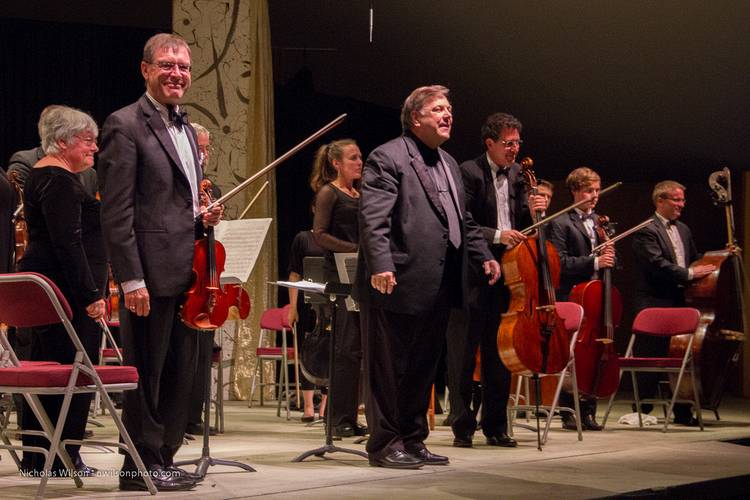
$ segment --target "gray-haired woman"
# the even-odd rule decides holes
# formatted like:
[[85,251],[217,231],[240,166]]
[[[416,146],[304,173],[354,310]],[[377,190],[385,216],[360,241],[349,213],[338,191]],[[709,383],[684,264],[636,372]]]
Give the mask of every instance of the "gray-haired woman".
[[[24,185],[25,213],[29,235],[29,245],[19,265],[20,270],[38,272],[48,277],[58,286],[73,310],[73,324],[90,357],[96,356],[101,333],[96,322],[105,312],[104,292],[107,279],[106,258],[99,220],[99,201],[85,191],[76,174],[93,166],[98,128],[92,117],[79,110],[64,106],[48,106],[41,114],[39,124],[40,139],[45,156],[36,163]],[[75,350],[61,324],[33,328],[31,359],[67,363],[74,362]],[[91,398],[91,394],[80,394],[73,397],[61,439],[83,439]],[[42,454],[24,451],[22,471],[31,474],[44,472],[44,458]],[[52,422],[56,422],[62,405],[62,396],[41,396],[42,403]],[[80,475],[94,475],[96,470],[85,465],[80,458],[79,446],[70,445],[67,449]],[[22,429],[27,430],[41,428],[32,411],[26,406],[23,412]],[[48,440],[35,436],[23,436],[23,445],[49,447]],[[64,467],[57,457],[51,470],[58,473]]]

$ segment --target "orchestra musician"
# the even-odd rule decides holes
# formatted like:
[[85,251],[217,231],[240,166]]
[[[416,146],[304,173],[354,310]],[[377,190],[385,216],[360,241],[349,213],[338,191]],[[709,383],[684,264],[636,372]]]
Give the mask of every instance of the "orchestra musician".
[[[341,139],[320,147],[316,153],[310,180],[310,185],[315,194],[313,234],[316,243],[326,252],[326,281],[340,282],[333,256],[333,252],[357,252],[359,237],[357,216],[360,196],[359,188],[362,172],[362,155],[355,141],[351,139]],[[362,348],[359,312],[346,310],[343,296],[339,301],[336,317],[335,353],[332,379],[329,384],[332,403],[328,409],[333,427],[333,435],[340,437],[365,436],[369,430],[357,422],[359,403],[359,384],[362,361]]]
[[[223,212],[219,205],[207,213],[199,208],[199,184],[202,176],[195,132],[180,109],[180,104],[191,83],[191,54],[186,41],[177,35],[163,33],[152,36],[145,44],[140,68],[147,92],[134,103],[110,114],[103,126],[99,164],[103,228],[114,277],[124,294],[120,304],[120,326],[126,364],[136,366],[140,377],[138,389],[124,394],[123,420],[158,490],[182,490],[192,488],[200,477],[173,466],[173,458],[182,443],[196,368],[197,333],[183,325],[177,312],[191,283],[194,241],[203,235],[204,224],[217,225]],[[121,490],[147,489],[131,458],[126,455],[119,480]]]
[[[572,288],[577,284],[594,279],[600,269],[613,268],[615,263],[614,247],[608,246],[596,257],[591,255],[592,248],[601,243],[595,230],[597,216],[594,210],[598,200],[601,183],[600,175],[588,167],[579,167],[572,171],[566,179],[566,186],[572,196],[574,204],[587,199],[587,202],[550,222],[547,228],[548,239],[556,246],[560,259],[560,288],[555,292],[558,301],[567,301]],[[603,428],[596,421],[596,398],[581,398],[580,405],[582,430],[599,431]],[[562,390],[559,399],[560,406],[574,408],[573,396],[568,390]],[[561,412],[564,429],[577,430],[575,418],[571,413]]]
[[500,277],[500,270],[465,206],[463,186],[456,161],[440,147],[450,136],[453,120],[448,88],[438,85],[416,88],[405,100],[401,114],[403,135],[376,148],[368,157],[364,167],[359,217],[360,253],[356,283],[356,298],[360,301],[367,393],[366,411],[370,432],[367,448],[370,464],[375,466],[410,469],[449,463],[449,458],[430,452],[425,445],[429,430],[426,416],[451,306],[460,304],[466,297],[467,273],[470,264],[483,269],[492,284]]
[[[215,347],[214,332],[200,332],[198,336],[198,368],[194,379],[193,388],[190,398],[190,404],[186,429],[186,437],[194,435],[202,435],[204,430],[203,418],[204,394],[206,380],[205,365],[211,363],[213,351]],[[196,132],[196,141],[201,169],[204,178],[208,178],[206,174],[209,163],[211,147],[210,142],[210,132],[200,124],[194,122],[190,123]],[[212,181],[211,188],[211,195],[213,199],[218,199],[221,195],[221,189]],[[211,425],[209,429],[209,435],[216,435],[217,429]]]
[[[89,357],[96,360],[101,333],[97,320],[103,317],[105,310],[104,296],[107,280],[106,258],[100,223],[100,203],[84,189],[76,174],[93,166],[98,127],[90,116],[76,109],[63,106],[56,106],[40,116],[39,130],[44,155],[29,171],[24,185],[25,214],[29,235],[29,244],[18,266],[20,271],[40,273],[52,280],[65,296],[73,311],[72,322]],[[76,350],[61,324],[31,328],[31,360],[52,361],[69,364],[74,361]],[[72,397],[62,439],[83,440],[92,394],[79,394]],[[21,469],[26,473],[44,473],[45,455],[25,449]],[[39,396],[51,422],[57,422],[64,396]],[[79,475],[93,476],[97,470],[82,463],[78,445],[68,445],[67,449]],[[34,414],[24,399],[21,426],[25,430],[41,430]],[[23,434],[23,445],[49,448],[47,438]],[[66,469],[57,456],[52,468],[55,473]]]
[[15,229],[12,220],[13,214],[16,208],[16,194],[15,190],[7,178],[6,172],[0,169],[0,273],[9,273],[13,268],[12,258],[15,241]]
[[[502,282],[489,285],[478,269],[470,269],[466,311],[453,310],[448,335],[449,381],[453,404],[459,407],[450,411],[455,415],[452,425],[454,436],[453,447],[472,447],[473,434],[477,428],[476,413],[472,408],[473,377],[477,347],[480,351],[481,377],[481,427],[488,446],[517,447],[517,442],[507,434],[507,406],[510,389],[511,373],[500,360],[497,344],[497,335],[502,313],[507,310],[510,298],[509,290]],[[514,246],[527,238],[518,230],[531,224],[529,201],[534,210],[546,210],[547,200],[539,195],[527,198],[516,158],[522,143],[521,136],[522,124],[517,118],[506,113],[494,113],[487,118],[481,130],[481,138],[486,150],[480,157],[461,163],[460,170],[465,191],[466,209],[471,213],[495,259],[500,262],[506,249]]]
[[[652,200],[656,209],[653,221],[634,235],[632,245],[638,271],[638,279],[634,296],[636,312],[648,307],[681,307],[685,305],[685,289],[691,281],[701,279],[715,270],[715,265],[694,265],[701,256],[697,250],[689,227],[679,219],[686,204],[685,187],[677,181],[667,180],[657,183],[652,193]],[[667,354],[669,339],[649,336],[643,336],[635,341],[634,356],[663,356]],[[643,398],[655,397],[659,378],[658,374],[638,374],[639,395]],[[675,423],[690,425],[696,422],[689,404],[679,403],[674,407]],[[641,406],[643,413],[649,413],[653,405],[646,404]]]

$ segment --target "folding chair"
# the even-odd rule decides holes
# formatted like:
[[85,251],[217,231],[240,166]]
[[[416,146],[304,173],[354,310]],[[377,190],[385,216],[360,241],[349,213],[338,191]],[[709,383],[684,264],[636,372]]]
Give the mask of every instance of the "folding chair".
[[[280,416],[282,398],[285,400],[287,421],[290,419],[290,387],[288,373],[288,365],[293,364],[295,368],[295,380],[297,399],[299,401],[300,390],[299,385],[299,374],[297,336],[292,326],[288,324],[288,310],[290,306],[286,305],[282,308],[274,308],[266,310],[261,316],[259,342],[256,351],[256,367],[253,373],[248,407],[252,407],[252,398],[255,391],[257,377],[260,373],[260,382],[258,386],[260,390],[260,405],[263,406],[264,399],[263,388],[267,385],[274,385],[277,389],[277,416]],[[279,382],[264,382],[263,362],[281,362],[281,371],[279,375]],[[293,331],[293,347],[287,347],[287,331]],[[275,336],[277,332],[281,334],[282,343],[281,347],[276,347]],[[268,334],[272,334],[272,340],[265,339]],[[265,346],[270,343],[270,347]]]
[[[690,376],[694,388],[698,387],[696,383],[693,350],[694,337],[700,321],[700,312],[693,308],[646,308],[639,312],[633,323],[631,337],[624,357],[619,358],[621,379],[624,372],[630,372],[633,386],[634,399],[639,420],[639,427],[643,428],[641,407],[642,403],[660,404],[666,408],[662,432],[666,432],[676,402],[691,403],[696,411],[700,430],[704,430],[698,390],[693,390],[693,399],[677,399],[678,391],[674,390],[670,399],[658,398],[640,399],[636,373],[643,372],[677,374],[676,387],[680,386],[683,378],[686,374]],[[689,335],[687,347],[682,357],[634,357],[633,350],[637,335],[645,335],[661,337],[670,337],[681,335]],[[606,424],[616,393],[611,396],[603,421],[602,426]]]
[[[42,427],[41,431],[17,431],[23,433],[44,437],[50,442],[49,449],[33,446],[13,445],[3,440],[0,449],[7,449],[17,462],[16,449],[41,453],[45,456],[45,473],[41,477],[36,497],[43,498],[55,456],[59,456],[78,488],[83,486],[81,478],[73,472],[75,468],[65,447],[69,444],[104,446],[115,446],[130,454],[151,494],[155,495],[157,491],[130,437],[114,407],[108,392],[136,389],[138,382],[137,368],[130,366],[93,366],[71,322],[72,312],[67,301],[55,284],[44,276],[36,273],[0,274],[0,321],[15,327],[31,327],[62,323],[77,352],[73,363],[68,365],[45,365],[20,363],[5,336],[1,336],[3,347],[9,352],[10,367],[0,367],[0,392],[22,394]],[[89,440],[60,440],[73,394],[99,393],[102,402],[111,415],[119,431],[123,443],[104,442]],[[63,403],[56,425],[52,424],[39,399],[39,395],[63,395]]]
[[[565,327],[570,337],[570,359],[561,372],[553,374],[540,374],[539,377],[552,376],[559,377],[553,400],[551,405],[539,405],[540,410],[547,414],[546,423],[541,442],[545,445],[555,411],[572,413],[576,421],[578,440],[582,441],[582,431],[580,419],[580,408],[575,365],[575,346],[580,328],[583,322],[583,309],[579,304],[571,302],[555,302],[557,315],[565,321]],[[518,405],[521,395],[522,386],[525,382],[525,401],[529,403],[529,375],[518,375],[514,404],[508,408],[510,416],[509,421],[511,430],[517,411],[536,412],[536,405]],[[567,373],[570,373],[575,408],[556,407]]]

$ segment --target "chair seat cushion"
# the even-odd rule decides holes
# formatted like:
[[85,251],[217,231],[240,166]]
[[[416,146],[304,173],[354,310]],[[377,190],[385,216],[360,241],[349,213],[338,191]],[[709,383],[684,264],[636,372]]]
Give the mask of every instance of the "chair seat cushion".
[[647,358],[635,357],[621,357],[619,360],[620,368],[645,368],[649,367],[662,368],[678,368],[682,365],[683,358]]
[[[283,348],[279,347],[262,347],[256,349],[256,356],[281,356],[282,354]],[[287,359],[294,359],[294,348],[287,348]]]
[[[72,370],[72,365],[50,365],[48,366],[33,366],[4,368],[0,369],[0,386],[33,387],[66,387]],[[131,366],[97,366],[96,371],[104,384],[122,384],[138,382],[138,373],[136,368]],[[80,372],[76,385],[80,386],[91,385],[93,381],[86,375]]]
[[46,366],[59,365],[60,363],[53,361],[35,361],[21,360],[20,363],[20,367]]
[[[112,348],[104,348],[102,351],[102,357],[109,358],[116,358],[118,349]],[[120,348],[120,353],[122,353],[122,351]]]

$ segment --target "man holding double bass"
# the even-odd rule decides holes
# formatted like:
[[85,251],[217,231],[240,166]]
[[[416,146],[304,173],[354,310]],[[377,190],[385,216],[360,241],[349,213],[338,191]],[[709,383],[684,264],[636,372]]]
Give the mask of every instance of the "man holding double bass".
[[[206,213],[199,208],[198,188],[202,176],[195,132],[178,108],[191,83],[191,52],[185,40],[175,35],[163,33],[152,36],[146,43],[140,68],[146,84],[146,93],[136,102],[111,114],[102,127],[99,161],[102,225],[114,276],[124,295],[119,305],[125,364],[136,366],[140,378],[137,390],[125,392],[122,418],[158,490],[185,490],[193,487],[200,477],[173,466],[173,458],[183,439],[196,364],[197,332],[183,325],[177,313],[191,284],[194,240],[202,235],[204,224],[217,225],[221,217],[221,207]],[[126,455],[120,478],[120,490],[147,489],[131,458]]]
[[[669,180],[657,183],[652,194],[652,199],[656,209],[653,221],[634,235],[632,245],[638,268],[638,279],[635,295],[636,312],[648,307],[681,307],[685,305],[685,290],[690,282],[705,277],[715,270],[715,265],[694,265],[701,256],[697,251],[690,229],[686,224],[678,220],[685,206],[685,186],[675,181]],[[669,350],[669,339],[648,336],[644,336],[635,342],[634,351],[635,356],[664,356]],[[638,377],[639,392],[642,398],[649,398],[655,396],[659,374],[640,373]],[[690,404],[678,403],[674,407],[675,422],[688,425],[694,423]],[[642,405],[642,410],[647,414],[651,411],[653,405]]]
[[[547,228],[548,239],[557,249],[560,259],[560,287],[556,292],[557,301],[567,301],[573,286],[597,278],[600,270],[611,268],[615,265],[615,254],[614,247],[608,246],[597,256],[591,256],[592,249],[601,243],[596,230],[598,217],[593,210],[597,203],[601,186],[600,176],[589,167],[579,167],[572,171],[566,179],[566,186],[572,195],[574,204],[588,199],[588,201],[550,222]],[[600,431],[602,427],[596,422],[596,397],[580,399],[582,430]],[[575,417],[567,412],[561,412],[564,429],[577,430]],[[574,404],[573,395],[564,389],[560,394],[560,406],[572,408]]]

